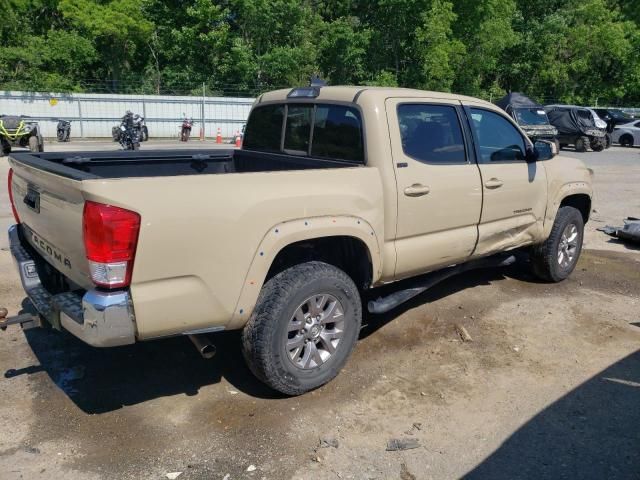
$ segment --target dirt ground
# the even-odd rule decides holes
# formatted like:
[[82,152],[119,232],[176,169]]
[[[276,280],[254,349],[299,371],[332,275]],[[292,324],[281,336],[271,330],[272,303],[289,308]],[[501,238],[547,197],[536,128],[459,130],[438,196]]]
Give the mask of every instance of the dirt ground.
[[[595,170],[597,203],[586,237],[586,249],[572,278],[559,285],[538,284],[528,273],[525,258],[509,269],[470,273],[451,279],[386,316],[367,316],[359,343],[345,370],[329,385],[299,398],[281,398],[254,380],[241,359],[238,334],[228,333],[214,337],[220,353],[211,361],[202,360],[187,339],[179,338],[108,350],[95,350],[66,334],[10,328],[0,336],[0,479],[165,479],[168,473],[182,472],[178,479],[444,479],[465,477],[483,479],[640,479],[640,250],[610,239],[594,229],[607,223],[620,224],[623,215],[640,215],[640,150],[615,148],[603,153],[576,154]],[[16,313],[25,299],[7,249],[0,251],[0,303]],[[385,450],[390,439],[416,440],[418,448],[393,452]],[[0,216],[10,222],[5,189],[0,194]],[[463,326],[473,341],[463,342],[457,332]]]

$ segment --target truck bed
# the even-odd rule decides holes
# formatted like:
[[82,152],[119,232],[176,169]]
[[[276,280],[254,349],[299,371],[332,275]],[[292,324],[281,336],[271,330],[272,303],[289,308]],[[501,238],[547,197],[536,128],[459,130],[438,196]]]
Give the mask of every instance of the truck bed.
[[236,149],[222,149],[198,150],[129,151],[97,152],[18,153],[11,155],[15,160],[26,165],[75,180],[111,179],[145,177],[157,177],[238,173],[353,167],[359,165],[352,162]]

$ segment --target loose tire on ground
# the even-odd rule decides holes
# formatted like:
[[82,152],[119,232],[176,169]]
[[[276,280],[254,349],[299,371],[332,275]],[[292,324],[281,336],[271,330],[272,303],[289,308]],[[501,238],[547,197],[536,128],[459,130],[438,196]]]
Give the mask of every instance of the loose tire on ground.
[[37,136],[30,136],[28,140],[28,146],[30,151],[33,152],[38,152],[40,151],[40,147]]
[[287,395],[299,395],[324,385],[337,375],[346,362],[354,347],[360,331],[362,312],[361,300],[357,287],[347,274],[334,266],[321,262],[314,261],[293,266],[270,279],[263,287],[254,311],[243,332],[242,339],[244,356],[249,367],[256,377],[272,388]]
[[578,210],[572,207],[561,207],[558,211],[549,237],[545,242],[532,248],[530,258],[534,275],[540,279],[549,282],[559,282],[565,280],[573,272],[581,253],[584,235],[584,223],[582,215]]

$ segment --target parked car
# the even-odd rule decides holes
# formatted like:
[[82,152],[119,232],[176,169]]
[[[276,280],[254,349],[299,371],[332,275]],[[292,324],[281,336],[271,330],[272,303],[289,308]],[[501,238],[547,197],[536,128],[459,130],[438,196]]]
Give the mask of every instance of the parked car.
[[495,103],[513,118],[532,141],[543,140],[553,141],[556,145],[558,152],[560,149],[560,145],[557,139],[558,130],[550,124],[549,120],[543,106],[530,99],[523,94],[513,91]]
[[626,124],[634,120],[634,117],[626,113],[619,109],[605,108],[593,108],[597,115],[606,122],[612,121],[614,125],[621,125]]
[[25,116],[0,115],[0,144],[3,155],[8,155],[14,146],[26,148],[33,152],[40,152],[44,151],[44,140],[38,122],[30,120]]
[[604,150],[607,146],[606,129],[606,124],[600,119],[596,119],[597,115],[587,108],[570,105],[548,105],[544,107],[550,122],[558,131],[558,139],[562,149],[568,145],[574,145],[576,151],[585,152],[590,148],[597,152]]
[[10,244],[27,294],[40,313],[9,318],[0,325],[45,323],[101,348],[178,335],[187,335],[205,356],[215,352],[207,333],[241,329],[243,354],[254,375],[271,387],[288,395],[301,394],[325,384],[338,374],[352,351],[360,332],[364,292],[411,277],[394,289],[373,291],[366,306],[373,314],[385,313],[445,278],[474,268],[512,264],[516,248],[529,253],[534,275],[547,282],[561,282],[573,272],[581,252],[584,227],[592,208],[592,172],[578,159],[557,157],[550,142],[533,142],[506,113],[491,103],[452,94],[405,89],[354,87],[303,87],[262,94],[251,109],[241,149],[126,152],[15,154],[10,156],[9,190],[16,223],[9,231]]
[[635,120],[625,124],[616,126],[612,133],[612,141],[626,147],[631,147],[640,145],[640,120]]

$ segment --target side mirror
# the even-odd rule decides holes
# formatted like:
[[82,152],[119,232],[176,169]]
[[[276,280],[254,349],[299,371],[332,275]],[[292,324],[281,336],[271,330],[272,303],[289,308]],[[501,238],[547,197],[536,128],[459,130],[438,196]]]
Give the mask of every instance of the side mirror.
[[539,140],[535,142],[533,147],[527,150],[527,162],[532,163],[539,160],[548,160],[554,158],[558,153],[557,148],[555,142],[547,141],[543,140]]

